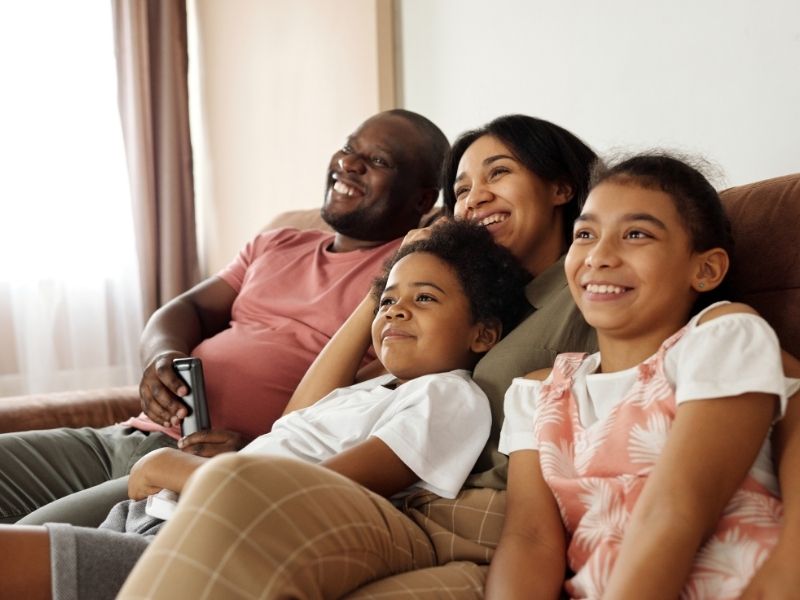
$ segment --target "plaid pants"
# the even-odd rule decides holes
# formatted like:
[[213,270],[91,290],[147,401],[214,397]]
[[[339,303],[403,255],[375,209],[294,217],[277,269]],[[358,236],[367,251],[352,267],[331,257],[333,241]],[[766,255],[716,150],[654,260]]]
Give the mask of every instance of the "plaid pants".
[[118,597],[122,599],[145,598],[293,598],[302,599],[481,598],[488,563],[499,536],[504,510],[504,493],[491,490],[468,490],[455,500],[445,500],[424,492],[407,498],[402,510],[346,478],[321,467],[294,460],[230,454],[212,460],[194,475],[181,498],[180,508],[138,562]]

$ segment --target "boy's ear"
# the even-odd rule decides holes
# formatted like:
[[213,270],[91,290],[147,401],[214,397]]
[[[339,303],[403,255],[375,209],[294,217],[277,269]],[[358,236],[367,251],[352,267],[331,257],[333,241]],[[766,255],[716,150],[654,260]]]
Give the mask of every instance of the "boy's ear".
[[697,269],[692,281],[692,288],[701,293],[710,291],[718,287],[724,279],[728,271],[730,264],[730,260],[726,251],[721,248],[713,248],[697,255]]
[[497,319],[492,319],[476,323],[476,333],[470,348],[472,352],[479,354],[485,353],[495,345],[499,340],[502,333],[502,323]]

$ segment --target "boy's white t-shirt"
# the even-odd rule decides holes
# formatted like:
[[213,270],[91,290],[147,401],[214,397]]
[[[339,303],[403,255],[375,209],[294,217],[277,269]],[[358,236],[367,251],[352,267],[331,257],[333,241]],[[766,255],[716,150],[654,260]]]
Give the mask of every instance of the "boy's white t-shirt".
[[[780,401],[776,409],[776,419],[784,415],[787,398],[800,388],[800,380],[783,377],[779,345],[776,334],[763,318],[749,313],[735,313],[721,316],[697,325],[704,311],[689,320],[688,330],[678,342],[667,351],[664,364],[666,377],[674,385],[677,405],[686,402],[711,398],[730,397],[749,392],[759,392],[778,395]],[[636,381],[638,367],[612,373],[595,373],[600,365],[600,353],[594,353],[584,361],[574,375],[573,388],[581,423],[585,427],[607,417]],[[500,435],[499,450],[506,454],[519,450],[538,448],[534,432],[537,398],[542,381],[516,378],[506,393],[504,405],[505,418]],[[777,495],[778,487],[771,458],[771,447],[767,438],[750,474]]]
[[275,422],[270,432],[255,439],[243,449],[243,453],[294,457],[308,462],[319,463],[374,436],[382,440],[421,479],[416,485],[447,498],[454,498],[465,481],[487,440],[490,432],[491,414],[487,398],[465,369],[418,377],[393,389],[385,386],[394,380],[393,375],[385,375],[345,388],[335,390],[311,406],[285,415]]

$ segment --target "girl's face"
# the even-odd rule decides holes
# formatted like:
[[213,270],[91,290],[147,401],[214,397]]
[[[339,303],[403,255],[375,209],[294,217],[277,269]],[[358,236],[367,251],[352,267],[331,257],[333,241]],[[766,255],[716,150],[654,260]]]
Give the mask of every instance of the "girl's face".
[[372,325],[373,345],[379,359],[389,372],[402,381],[432,373],[444,372],[462,368],[473,368],[476,352],[484,352],[489,349],[482,337],[486,325],[474,323],[468,300],[455,274],[446,262],[429,253],[415,252],[401,259],[391,270]]
[[487,135],[479,138],[469,146],[462,156],[457,169],[457,175],[453,185],[456,199],[454,213],[456,217],[480,223],[488,228],[497,243],[509,249],[531,274],[539,274],[559,258],[563,250],[563,218],[560,206],[569,201],[571,191],[556,183],[545,181],[519,162],[508,147],[495,137]]
[[610,181],[599,185],[591,191],[581,214],[575,223],[573,241],[566,258],[565,269],[571,292],[586,321],[598,330],[597,334],[622,339],[632,339],[637,336],[648,336],[662,340],[685,324],[696,296],[702,276],[703,255],[692,251],[689,235],[680,218],[672,198],[664,192],[644,189],[633,184],[624,185]]

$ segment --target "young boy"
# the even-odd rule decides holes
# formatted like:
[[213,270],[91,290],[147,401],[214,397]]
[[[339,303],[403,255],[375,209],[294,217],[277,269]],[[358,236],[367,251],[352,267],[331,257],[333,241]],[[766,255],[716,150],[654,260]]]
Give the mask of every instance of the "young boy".
[[[530,277],[507,250],[495,245],[486,229],[465,223],[446,223],[436,227],[428,239],[405,245],[388,265],[382,278],[313,364],[293,396],[284,414],[269,431],[241,451],[266,464],[280,456],[324,466],[385,497],[397,498],[412,487],[421,487],[446,497],[455,497],[488,438],[491,419],[487,399],[468,374],[475,362],[518,322],[528,307],[522,290]],[[144,501],[118,505],[100,530],[48,525],[54,593],[77,594],[88,590],[97,599],[103,586],[113,598],[131,566],[148,544],[143,536],[123,535],[119,532],[153,532],[159,528],[143,514]],[[164,488],[181,493],[190,475],[206,462],[216,462],[167,448],[147,455],[132,468],[128,492],[133,499],[142,499]],[[354,385],[359,362],[371,340],[388,374]],[[169,529],[180,528],[181,502]],[[276,461],[289,471],[300,462]],[[261,482],[267,490],[273,482],[268,478]],[[7,532],[0,530],[0,549]],[[19,571],[24,565],[6,565]]]

